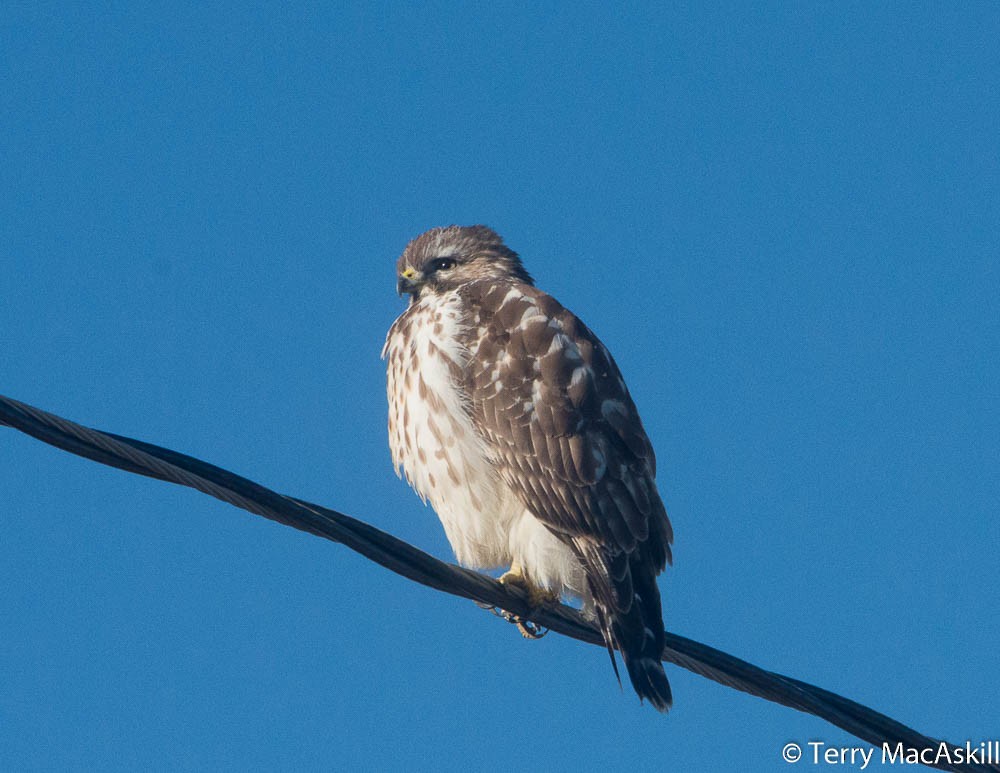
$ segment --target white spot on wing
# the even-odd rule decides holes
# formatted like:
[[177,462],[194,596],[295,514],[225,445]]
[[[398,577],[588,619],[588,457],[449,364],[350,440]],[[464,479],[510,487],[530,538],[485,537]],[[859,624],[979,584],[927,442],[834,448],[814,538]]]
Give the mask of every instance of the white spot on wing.
[[622,417],[628,417],[628,411],[625,405],[622,401],[615,399],[607,399],[602,402],[601,407],[601,413],[606,420],[610,420],[611,415],[616,415]]
[[524,311],[518,323],[518,326],[523,329],[532,323],[539,322],[544,322],[546,319],[545,315],[538,309],[536,305],[530,304]]
[[515,287],[512,287],[505,296],[501,302],[501,306],[509,302],[523,298],[524,294],[519,290]]
[[596,480],[599,480],[603,478],[607,470],[606,460],[605,456],[600,449],[595,447],[591,450],[596,464],[595,471]]
[[582,358],[579,350],[575,343],[567,336],[562,333],[557,333],[553,338],[547,353],[550,354],[561,351],[564,356],[572,360],[581,360]]

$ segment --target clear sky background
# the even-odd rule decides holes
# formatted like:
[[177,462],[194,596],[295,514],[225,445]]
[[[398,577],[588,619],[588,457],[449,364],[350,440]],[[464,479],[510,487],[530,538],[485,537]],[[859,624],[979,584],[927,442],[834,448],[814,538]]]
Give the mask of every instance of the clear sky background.
[[[659,456],[659,483],[676,530],[675,567],[661,579],[668,629],[866,703],[928,734],[973,741],[999,737],[1000,417],[1000,11],[995,3],[645,5],[328,4],[300,10],[171,4],[5,4],[0,17],[0,392],[78,421],[196,455],[282,491],[339,508],[449,560],[451,555],[436,518],[391,471],[385,429],[383,334],[405,304],[394,293],[394,261],[410,238],[433,225],[487,223],[502,233],[540,283],[594,328],[618,358]],[[745,696],[669,666],[676,708],[664,717],[617,687],[604,651],[554,636],[533,643],[475,605],[412,584],[335,545],[251,516],[202,495],[99,466],[4,429],[0,443],[0,769],[328,770],[357,766],[444,769],[781,770],[785,742],[857,743],[819,720]]]

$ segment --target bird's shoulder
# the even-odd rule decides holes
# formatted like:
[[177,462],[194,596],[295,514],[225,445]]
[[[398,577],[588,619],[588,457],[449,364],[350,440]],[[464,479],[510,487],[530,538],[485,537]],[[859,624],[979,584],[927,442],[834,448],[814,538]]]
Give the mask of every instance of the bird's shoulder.
[[[537,454],[542,438],[572,445],[613,442],[617,449],[612,455],[633,465],[646,466],[655,475],[655,457],[634,403],[615,360],[594,332],[552,296],[530,284],[514,282],[491,282],[473,288],[467,299],[474,312],[468,327],[470,358],[467,376],[474,412],[483,429],[502,444]],[[599,460],[604,454],[572,454],[580,461],[570,478],[591,482],[601,466]],[[555,459],[560,472],[568,471]]]

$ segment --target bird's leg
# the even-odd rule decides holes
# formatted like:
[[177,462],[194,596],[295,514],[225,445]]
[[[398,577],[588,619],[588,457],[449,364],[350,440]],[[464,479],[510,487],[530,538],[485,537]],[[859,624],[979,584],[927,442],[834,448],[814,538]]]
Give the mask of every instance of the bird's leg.
[[[499,578],[500,583],[518,587],[527,594],[529,607],[532,611],[558,603],[560,596],[552,590],[532,584],[520,565],[515,560],[510,569]],[[517,616],[513,616],[512,621],[517,625],[518,629],[525,638],[535,639],[540,638],[544,634],[538,626]]]

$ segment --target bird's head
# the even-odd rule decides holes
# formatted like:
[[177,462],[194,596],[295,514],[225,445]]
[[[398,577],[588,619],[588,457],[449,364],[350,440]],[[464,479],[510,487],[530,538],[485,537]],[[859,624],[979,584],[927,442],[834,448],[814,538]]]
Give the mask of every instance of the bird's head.
[[471,282],[487,278],[513,280],[532,284],[532,279],[522,265],[518,255],[507,247],[497,233],[484,225],[464,226],[451,226],[432,229],[418,236],[408,244],[397,263],[397,292],[411,294],[411,302],[425,294],[441,294]]

